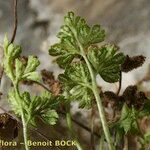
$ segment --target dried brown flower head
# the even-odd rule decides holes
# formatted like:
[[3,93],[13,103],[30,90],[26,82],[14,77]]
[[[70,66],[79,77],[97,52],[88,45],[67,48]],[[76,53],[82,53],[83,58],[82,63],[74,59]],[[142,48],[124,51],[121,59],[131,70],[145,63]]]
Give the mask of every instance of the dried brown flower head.
[[124,102],[126,102],[126,103],[129,107],[133,106],[138,109],[142,108],[144,105],[144,100],[148,98],[146,97],[144,92],[138,91],[137,86],[133,85],[135,86],[128,86],[123,93],[123,94],[124,95],[120,96],[120,100]]
[[118,97],[114,92],[110,91],[106,91],[106,92],[100,94],[100,95],[103,99],[103,104],[106,108],[108,105],[109,104],[111,104],[112,107],[116,105],[118,101]]
[[103,100],[103,104],[106,108],[108,105],[109,104],[111,104],[112,108],[113,107],[117,106],[118,108],[122,108],[118,106],[122,106],[125,102],[129,107],[133,106],[137,109],[139,110],[139,109],[143,108],[144,104],[145,106],[145,101],[143,100],[147,99],[147,98],[144,92],[138,91],[137,86],[135,85],[131,85],[126,88],[121,96],[119,96],[115,93],[111,91],[101,92],[100,96],[101,96]]
[[144,55],[133,56],[135,57],[130,57],[127,55],[125,60],[123,64],[121,66],[121,70],[124,72],[128,72],[141,66],[142,66],[142,65],[144,62],[146,57],[142,56]]
[[59,95],[61,91],[61,86],[58,80],[55,80],[53,73],[44,69],[44,70],[41,71],[42,79],[44,83],[44,84],[48,85],[49,89],[51,90],[54,95]]

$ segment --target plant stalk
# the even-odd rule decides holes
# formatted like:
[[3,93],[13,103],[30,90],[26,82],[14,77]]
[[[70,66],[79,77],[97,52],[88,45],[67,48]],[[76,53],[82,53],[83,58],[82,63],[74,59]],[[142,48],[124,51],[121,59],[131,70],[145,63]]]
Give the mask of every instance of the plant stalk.
[[92,102],[91,115],[91,150],[95,150],[95,146],[94,137],[94,106]]
[[81,144],[79,142],[73,129],[72,120],[71,119],[71,115],[69,111],[66,115],[67,124],[70,132],[72,136],[76,142],[76,146],[78,150],[83,150]]
[[23,126],[23,132],[24,142],[25,148],[26,150],[30,150],[30,147],[28,145],[28,124],[26,122],[25,117],[23,111],[21,113],[22,124]]
[[96,79],[96,75],[95,77],[94,72],[86,56],[84,56],[84,59],[89,69],[90,75],[91,73],[92,83],[92,87],[93,93],[95,97],[99,113],[102,125],[106,139],[108,144],[109,150],[114,150],[114,149],[111,137],[107,123],[104,110],[103,107],[101,99],[99,95],[99,92],[97,86]]
[[15,90],[18,101],[19,99],[18,104],[19,104],[21,109],[20,108],[21,113],[21,117],[23,128],[23,136],[24,140],[25,150],[30,150],[30,147],[28,145],[28,123],[26,121],[24,112],[22,106],[21,101],[21,97],[19,93],[18,83],[13,83],[14,85]]
[[108,144],[109,150],[114,150],[114,148],[111,137],[107,123],[104,110],[102,104],[101,98],[100,98],[98,89],[96,81],[96,76],[93,69],[92,68],[92,67],[86,55],[83,47],[79,40],[78,39],[77,34],[74,30],[74,34],[79,46],[81,54],[85,61],[89,70],[91,76],[92,82],[92,89],[94,96],[95,97],[98,109],[100,118],[104,132],[106,139]]
[[104,139],[104,135],[102,134],[100,141],[99,150],[103,150],[104,148],[104,141],[105,143]]

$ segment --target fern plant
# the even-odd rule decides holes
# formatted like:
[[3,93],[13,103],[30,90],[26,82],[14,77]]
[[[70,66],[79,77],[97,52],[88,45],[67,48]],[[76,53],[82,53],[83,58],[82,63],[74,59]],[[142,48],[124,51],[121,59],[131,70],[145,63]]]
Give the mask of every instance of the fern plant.
[[58,114],[55,110],[59,103],[59,97],[53,96],[52,93],[46,91],[42,92],[40,96],[35,96],[31,95],[28,91],[21,91],[19,85],[20,81],[27,80],[39,82],[40,80],[40,76],[36,70],[40,63],[38,59],[37,58],[33,56],[29,56],[28,59],[27,63],[24,63],[20,60],[21,48],[20,46],[16,46],[8,41],[7,37],[5,37],[4,42],[4,57],[3,64],[4,70],[6,74],[10,79],[13,85],[13,88],[9,91],[8,96],[9,101],[16,115],[17,115],[21,118],[23,126],[23,130],[25,149],[28,150],[31,148],[28,145],[28,129],[29,125],[36,126],[36,117],[41,117],[44,122],[48,124],[53,125],[55,124],[58,118]]
[[[21,60],[21,47],[9,42],[6,36],[4,40],[4,54],[3,63],[4,71],[11,81],[13,86],[7,95],[12,108],[17,116],[22,118],[23,132],[25,147],[26,150],[31,149],[28,145],[29,132],[28,131],[30,126],[35,127],[36,125],[36,118],[39,117],[46,123],[50,125],[54,125],[58,119],[58,115],[55,109],[59,107],[60,101],[64,102],[65,108],[67,112],[66,117],[69,131],[76,142],[76,146],[78,150],[82,150],[83,149],[73,128],[72,120],[70,110],[70,103],[77,100],[81,109],[91,109],[93,102],[97,104],[101,126],[102,124],[103,131],[100,142],[100,149],[103,149],[103,145],[106,140],[109,150],[121,149],[120,144],[124,136],[130,133],[138,136],[139,142],[141,145],[141,150],[144,150],[150,141],[150,134],[148,133],[144,134],[140,128],[138,121],[142,118],[150,115],[150,99],[146,97],[143,92],[139,92],[137,86],[130,86],[126,88],[122,95],[117,94],[110,91],[101,92],[96,80],[98,75],[105,81],[109,83],[121,82],[121,72],[128,72],[142,65],[145,60],[145,57],[141,55],[132,57],[126,56],[122,53],[118,51],[118,47],[113,44],[106,44],[99,47],[99,43],[104,41],[105,36],[105,32],[100,25],[95,25],[90,27],[84,19],[74,14],[73,12],[69,12],[64,19],[64,24],[61,28],[58,34],[59,42],[51,46],[49,50],[49,54],[56,57],[56,61],[61,68],[65,71],[58,76],[57,86],[59,87],[55,92],[56,83],[51,92],[47,90],[38,95],[33,95],[28,91],[23,91],[20,86],[20,82],[25,81],[32,81],[40,84],[41,77],[36,70],[40,63],[37,57],[30,55],[25,62]],[[108,103],[113,103],[114,107],[114,111],[118,111],[120,114],[120,118],[114,121],[107,123],[107,119],[105,113],[105,108]],[[51,73],[47,78],[47,73],[45,79],[52,78],[52,82],[55,82]],[[47,81],[49,86],[53,86],[50,81]],[[111,135],[109,129],[116,134]]]
[[111,137],[106,119],[104,109],[102,105],[102,101],[99,94],[100,94],[98,86],[96,80],[97,75],[100,75],[106,82],[113,83],[119,81],[119,75],[120,67],[123,62],[125,57],[124,54],[117,51],[117,46],[109,44],[99,47],[98,48],[98,43],[103,41],[105,37],[105,32],[100,25],[95,25],[90,27],[84,19],[78,16],[75,16],[74,12],[69,12],[64,18],[64,24],[61,28],[57,38],[61,39],[59,43],[53,45],[49,50],[49,54],[53,56],[57,56],[56,60],[59,66],[65,70],[65,72],[59,75],[59,79],[63,86],[64,92],[66,97],[69,101],[78,100],[81,108],[91,108],[91,103],[94,99],[96,101],[99,113],[100,118],[105,136],[108,144],[109,150],[114,150],[113,142]]

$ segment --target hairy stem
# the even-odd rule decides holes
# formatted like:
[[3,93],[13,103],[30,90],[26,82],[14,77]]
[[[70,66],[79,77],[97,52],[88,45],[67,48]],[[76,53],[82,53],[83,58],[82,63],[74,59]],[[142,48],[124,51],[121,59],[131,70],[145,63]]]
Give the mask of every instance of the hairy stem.
[[24,140],[25,150],[30,150],[30,147],[28,145],[28,130],[27,132],[28,128],[28,123],[26,121],[25,116],[21,102],[21,98],[22,99],[19,92],[18,83],[13,83],[14,85],[15,90],[18,102],[19,106],[20,104],[21,117],[23,128],[23,134]]
[[114,148],[110,134],[106,119],[104,110],[102,104],[101,98],[100,98],[98,89],[96,81],[96,76],[92,67],[85,53],[84,49],[82,45],[78,39],[77,34],[74,30],[73,32],[74,34],[79,46],[81,54],[85,61],[89,70],[91,76],[92,82],[92,90],[95,97],[99,113],[102,125],[106,139],[108,144],[109,150],[114,150]]
[[71,119],[71,115],[69,111],[66,115],[67,123],[69,130],[72,136],[76,142],[76,146],[78,150],[83,150],[79,142],[73,129],[72,120]]
[[30,150],[30,147],[28,145],[28,123],[27,125],[25,118],[23,110],[21,113],[22,124],[23,126],[23,134],[25,147],[26,150]]

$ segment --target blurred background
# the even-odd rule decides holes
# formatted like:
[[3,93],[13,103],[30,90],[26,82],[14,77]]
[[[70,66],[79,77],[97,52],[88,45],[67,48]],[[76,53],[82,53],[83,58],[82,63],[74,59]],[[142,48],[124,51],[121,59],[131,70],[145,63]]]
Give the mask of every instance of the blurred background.
[[[46,69],[50,71],[54,71],[56,77],[62,70],[59,69],[57,65],[52,63],[53,58],[48,55],[48,50],[51,45],[58,41],[56,36],[63,22],[63,16],[69,11],[74,11],[78,15],[82,16],[87,19],[89,24],[101,24],[106,30],[106,38],[105,42],[115,43],[119,46],[121,51],[132,56],[141,54],[147,57],[143,67],[137,69],[129,73],[123,73],[123,83],[122,90],[126,88],[129,85],[135,84],[144,78],[150,66],[150,4],[150,0],[18,0],[18,28],[15,43],[22,45],[24,55],[33,54],[37,55],[40,59],[41,63],[39,70]],[[13,28],[13,0],[0,0],[0,44],[2,45],[5,33],[7,33],[8,37],[11,37]],[[100,78],[98,81],[103,87],[103,90],[107,90],[107,89],[116,91],[119,83],[111,84],[112,85],[102,82]],[[8,81],[4,76],[2,80],[1,90],[6,94],[9,86]],[[140,88],[145,91],[150,91],[150,82],[144,82]],[[2,106],[9,110],[9,108],[5,100],[5,95],[2,101],[0,102]],[[73,107],[73,112],[78,109],[75,103]],[[84,117],[88,117],[88,113],[84,112]]]

